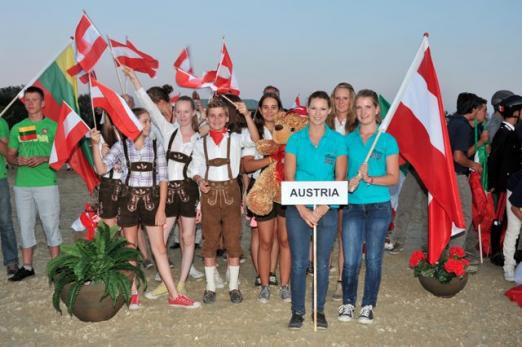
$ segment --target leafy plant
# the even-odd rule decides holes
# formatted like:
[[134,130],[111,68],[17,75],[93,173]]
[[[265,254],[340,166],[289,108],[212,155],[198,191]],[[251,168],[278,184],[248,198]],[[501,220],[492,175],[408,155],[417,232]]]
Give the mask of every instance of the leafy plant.
[[146,284],[145,275],[139,266],[130,263],[141,261],[140,252],[133,248],[128,247],[128,242],[124,237],[120,236],[118,227],[111,228],[104,223],[100,222],[93,240],[89,241],[81,239],[72,244],[61,246],[61,254],[48,263],[47,268],[49,282],[54,284],[53,303],[54,308],[61,313],[60,302],[60,296],[66,285],[70,284],[68,296],[65,302],[70,315],[81,287],[89,283],[104,283],[105,287],[103,298],[110,296],[114,305],[121,295],[125,301],[129,303],[131,290],[132,278],[136,279],[138,287]]
[[461,247],[451,247],[448,252],[444,252],[438,262],[432,265],[428,262],[426,253],[421,250],[416,250],[411,254],[409,262],[410,268],[414,269],[414,273],[415,277],[431,277],[436,279],[442,283],[447,283],[452,279],[456,277],[462,278],[465,274],[470,263],[465,257],[465,250]]

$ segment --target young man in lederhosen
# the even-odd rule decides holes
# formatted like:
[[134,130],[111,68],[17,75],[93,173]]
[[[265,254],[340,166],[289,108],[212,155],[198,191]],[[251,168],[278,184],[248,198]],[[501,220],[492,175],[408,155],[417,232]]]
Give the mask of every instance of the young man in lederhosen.
[[[189,166],[188,174],[198,185],[201,195],[201,207],[203,234],[204,242],[202,252],[205,264],[206,288],[203,297],[203,303],[214,303],[216,298],[216,285],[213,274],[216,270],[216,252],[219,247],[222,235],[228,255],[228,262],[230,275],[229,282],[229,295],[232,303],[240,303],[243,299],[238,284],[241,250],[240,240],[241,232],[241,194],[237,179],[239,174],[241,155],[241,149],[248,141],[247,137],[236,133],[230,133],[225,126],[229,120],[228,110],[222,100],[212,100],[209,104],[207,110],[207,117],[210,128],[209,134],[204,136],[195,143],[193,154],[193,159]],[[244,103],[238,103],[238,110],[243,114],[247,111]]]

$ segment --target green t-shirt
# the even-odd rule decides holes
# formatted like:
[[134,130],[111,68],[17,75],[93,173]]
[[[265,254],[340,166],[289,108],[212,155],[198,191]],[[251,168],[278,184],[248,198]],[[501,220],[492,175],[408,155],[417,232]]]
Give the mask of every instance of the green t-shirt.
[[[8,147],[18,150],[18,157],[50,156],[56,131],[56,123],[47,118],[34,122],[27,118],[13,126],[10,133]],[[56,185],[56,172],[50,168],[47,161],[35,167],[21,166],[17,167],[15,186],[22,187],[30,187],[49,186]]]
[[[2,118],[0,118],[0,141],[7,143],[9,136],[9,130],[7,122]],[[0,179],[3,179],[7,177],[6,164],[6,163],[5,159],[3,155],[0,155]]]

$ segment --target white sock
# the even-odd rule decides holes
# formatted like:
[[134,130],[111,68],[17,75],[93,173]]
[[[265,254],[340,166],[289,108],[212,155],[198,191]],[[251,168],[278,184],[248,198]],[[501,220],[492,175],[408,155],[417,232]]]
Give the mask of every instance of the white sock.
[[230,275],[229,276],[229,290],[239,289],[238,288],[238,282],[239,272],[240,266],[230,266],[228,267]]
[[203,268],[205,269],[206,283],[206,290],[212,291],[215,292],[216,290],[216,286],[214,277],[214,273],[216,270],[215,266],[208,267],[206,266]]
[[29,271],[32,271],[33,268],[32,265],[23,265],[24,268]]

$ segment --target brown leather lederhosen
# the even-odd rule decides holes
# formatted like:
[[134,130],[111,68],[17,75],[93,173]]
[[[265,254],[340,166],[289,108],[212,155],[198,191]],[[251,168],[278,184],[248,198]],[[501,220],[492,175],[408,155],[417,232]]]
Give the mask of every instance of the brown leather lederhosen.
[[[201,199],[202,222],[204,242],[202,253],[204,257],[211,258],[216,256],[216,252],[220,245],[221,236],[223,236],[224,244],[229,256],[233,258],[239,257],[242,254],[240,242],[241,230],[241,213],[240,209],[241,199],[240,189],[237,180],[233,177],[230,162],[230,156],[231,136],[229,135],[227,139],[227,154],[226,158],[219,158],[209,159],[208,154],[207,143],[208,135],[203,136],[203,143],[206,167],[205,178],[209,185],[210,189],[208,193],[202,193]],[[211,166],[217,167],[227,165],[228,176],[229,180],[225,181],[208,181],[209,170]]]
[[[120,196],[120,207],[119,222],[121,226],[126,227],[142,224],[147,226],[151,226],[155,225],[155,216],[159,200],[159,190],[157,185],[156,174],[157,142],[153,139],[153,148],[154,156],[152,162],[131,162],[128,153],[128,149],[125,139],[122,143],[128,171],[125,183]],[[133,187],[129,186],[130,177],[132,172],[153,172],[152,178],[153,184],[151,187]]]
[[121,180],[113,178],[114,171],[113,169],[109,171],[109,177],[101,177],[101,182],[99,187],[98,200],[99,204],[98,211],[100,217],[108,219],[115,218],[118,214],[118,201],[122,186]]
[[187,176],[187,169],[192,157],[181,152],[171,151],[172,145],[178,132],[177,128],[173,133],[170,138],[166,155],[167,157],[167,161],[172,160],[184,164],[183,169],[183,180],[175,180],[169,181],[168,187],[166,207],[166,217],[173,217],[182,216],[185,217],[196,217],[196,209],[199,199],[199,193],[197,185],[194,181]]

